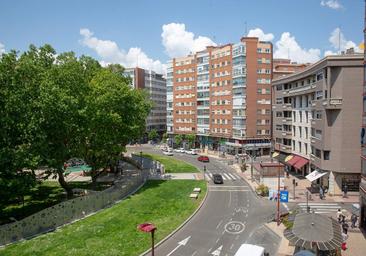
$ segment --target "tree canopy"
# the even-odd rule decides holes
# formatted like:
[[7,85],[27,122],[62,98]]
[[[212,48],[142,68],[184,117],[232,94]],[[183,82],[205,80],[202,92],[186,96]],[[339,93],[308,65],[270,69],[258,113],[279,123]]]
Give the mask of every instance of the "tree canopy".
[[95,170],[106,166],[125,149],[125,145],[132,139],[139,139],[145,131],[145,120],[151,108],[151,104],[145,92],[139,90],[135,90],[128,86],[129,80],[122,75],[123,67],[119,65],[114,65],[104,68],[93,58],[85,56],[77,57],[71,52],[57,54],[55,50],[48,44],[38,48],[31,45],[28,51],[21,54],[15,51],[11,51],[0,56],[0,189],[0,201],[10,197],[16,187],[31,187],[35,178],[34,170],[41,166],[45,166],[50,174],[57,175],[61,185],[71,197],[72,192],[65,181],[64,176],[64,162],[73,157],[83,158]]

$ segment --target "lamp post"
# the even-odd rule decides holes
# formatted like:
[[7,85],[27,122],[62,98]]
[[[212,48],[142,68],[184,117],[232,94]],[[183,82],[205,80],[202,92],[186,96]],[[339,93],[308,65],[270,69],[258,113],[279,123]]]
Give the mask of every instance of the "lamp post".
[[277,226],[281,225],[280,224],[280,163],[278,163],[278,184],[277,199]]
[[152,244],[151,250],[152,254],[150,255],[154,256],[154,233],[157,229],[158,228],[151,223],[142,223],[144,224],[139,224],[137,228],[142,232],[151,233],[151,240],[152,238],[151,246]]
[[204,165],[203,170],[204,182],[206,180],[205,177],[206,169],[206,165]]
[[144,152],[140,151],[140,162],[141,170],[143,170],[143,167],[142,154]]

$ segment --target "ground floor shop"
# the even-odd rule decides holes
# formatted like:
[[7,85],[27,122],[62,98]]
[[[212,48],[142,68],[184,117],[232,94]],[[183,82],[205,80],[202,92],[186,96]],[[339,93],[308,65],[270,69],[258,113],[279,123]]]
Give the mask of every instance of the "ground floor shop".
[[361,229],[365,232],[366,232],[366,183],[361,183],[360,188],[360,216],[359,225]]

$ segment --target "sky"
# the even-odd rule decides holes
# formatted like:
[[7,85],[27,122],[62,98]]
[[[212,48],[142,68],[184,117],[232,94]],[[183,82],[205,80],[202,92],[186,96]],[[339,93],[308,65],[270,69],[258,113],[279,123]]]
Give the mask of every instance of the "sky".
[[112,63],[119,63],[126,67],[138,66],[161,73],[165,73],[167,61],[175,57],[185,56],[191,52],[203,50],[206,46],[238,42],[242,36],[257,36],[261,40],[273,42],[275,58],[288,58],[299,63],[313,63],[326,56],[353,47],[358,51],[363,40],[364,0],[201,0],[135,0],[131,1],[123,0],[118,1],[110,0],[99,1],[93,0],[62,0],[57,1],[45,0],[3,0],[0,5],[1,9],[0,22],[0,54],[14,49],[20,52],[26,51],[31,43],[37,46],[51,44],[58,52],[73,51],[79,56],[84,54],[96,58],[103,66]]

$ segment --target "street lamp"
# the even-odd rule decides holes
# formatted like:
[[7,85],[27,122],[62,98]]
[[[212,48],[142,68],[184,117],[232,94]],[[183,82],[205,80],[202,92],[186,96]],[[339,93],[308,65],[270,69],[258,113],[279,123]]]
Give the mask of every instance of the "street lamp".
[[140,151],[140,162],[141,170],[143,170],[143,167],[142,154],[144,152]]
[[141,231],[143,232],[150,233],[151,233],[152,244],[151,251],[152,249],[152,254],[150,255],[154,256],[154,233],[157,229],[158,228],[151,223],[142,223],[144,224],[139,224],[137,228]]
[[206,181],[205,177],[206,169],[206,165],[204,165],[203,170],[204,181],[205,179]]

